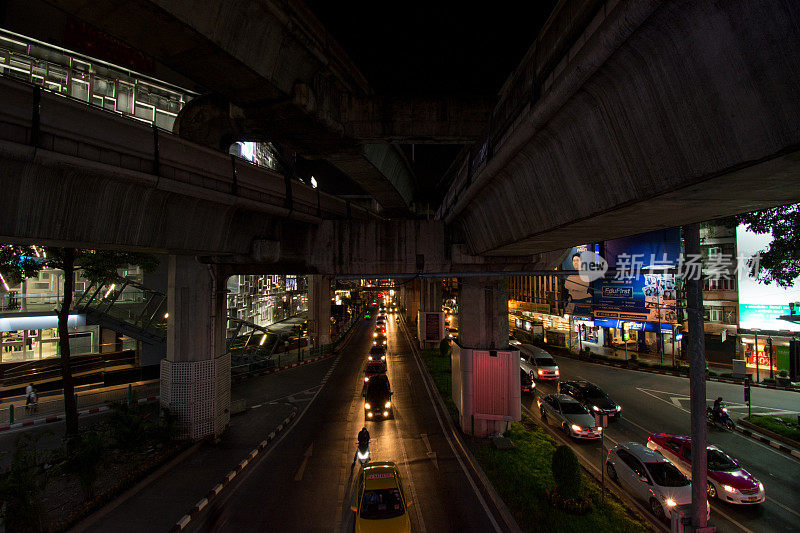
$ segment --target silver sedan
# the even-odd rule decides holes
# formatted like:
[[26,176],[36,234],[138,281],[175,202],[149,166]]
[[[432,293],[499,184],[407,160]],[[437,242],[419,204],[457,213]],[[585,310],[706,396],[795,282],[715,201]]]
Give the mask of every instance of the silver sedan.
[[571,437],[582,439],[597,439],[602,437],[602,427],[595,426],[595,420],[588,410],[573,398],[564,394],[555,394],[538,397],[537,402],[543,423],[561,427]]

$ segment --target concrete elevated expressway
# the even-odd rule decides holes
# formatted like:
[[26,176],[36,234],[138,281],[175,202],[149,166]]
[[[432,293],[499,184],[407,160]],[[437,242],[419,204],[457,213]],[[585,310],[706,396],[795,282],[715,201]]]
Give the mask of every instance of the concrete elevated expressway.
[[[798,163],[800,94],[800,5],[777,2],[585,2],[585,10],[561,7],[508,83],[489,122],[467,104],[377,98],[315,20],[276,2],[86,2],[57,0],[30,4],[87,21],[157,60],[158,64],[209,92],[180,116],[176,136],[158,134],[123,119],[43,95],[39,128],[34,136],[32,92],[3,82],[4,99],[0,185],[13,207],[0,213],[0,238],[46,244],[139,249],[170,253],[168,354],[162,376],[164,400],[189,424],[194,437],[220,432],[227,421],[224,340],[224,279],[229,273],[311,273],[312,321],[325,320],[330,276],[513,271],[552,268],[564,247],[800,200]],[[305,155],[326,158],[360,183],[390,213],[407,209],[412,178],[391,142],[463,142],[478,135],[486,125],[488,131],[455,168],[454,180],[435,220],[385,219],[275,174],[233,164],[219,149],[233,140],[264,138],[281,142]],[[476,325],[461,338],[475,347],[503,346],[507,340],[505,284],[496,278],[472,278],[463,294],[479,302],[458,322]],[[436,291],[424,285],[418,291],[421,309],[435,309]],[[184,393],[197,386],[209,394],[201,403],[189,401]],[[49,30],[21,19],[19,31]],[[35,193],[44,188],[55,192],[51,197]],[[22,8],[12,0],[7,12]]]
[[651,2],[606,2],[559,60],[551,60],[549,48],[536,43],[508,82],[491,122],[499,125],[477,143],[467,159],[454,164],[455,178],[438,214],[466,243],[471,253],[482,255],[515,255],[550,250],[800,201],[800,69],[800,3],[779,1]]
[[[414,188],[413,172],[393,142],[462,143],[474,140],[483,127],[492,103],[481,98],[442,97],[423,100],[375,95],[364,77],[308,9],[300,2],[254,1],[218,1],[188,2],[138,0],[108,1],[57,0],[28,2],[12,0],[6,9],[6,21],[11,30],[54,42],[71,39],[57,30],[64,19],[84,21],[141,52],[154,62],[156,71],[180,84],[189,83],[205,95],[186,105],[174,127],[177,134],[190,140],[224,151],[235,140],[274,140],[310,159],[325,159],[359,184],[387,213],[407,214]],[[38,22],[44,19],[52,21],[47,26]]]

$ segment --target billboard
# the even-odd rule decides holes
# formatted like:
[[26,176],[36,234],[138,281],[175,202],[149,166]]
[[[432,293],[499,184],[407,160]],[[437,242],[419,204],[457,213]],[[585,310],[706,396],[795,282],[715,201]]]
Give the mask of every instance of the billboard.
[[678,323],[676,308],[677,300],[675,275],[666,270],[677,265],[680,257],[680,229],[672,228],[605,242],[605,258],[610,268],[618,269],[615,277],[607,276],[593,282],[594,319],[602,318],[646,322]]
[[[563,279],[562,293],[563,297],[562,307],[565,314],[574,315],[592,315],[592,294],[591,283],[581,279],[580,275],[576,273]],[[581,245],[572,248],[567,257],[562,264],[562,270],[580,270],[581,266],[580,256],[581,252],[590,251],[590,245]]]
[[759,252],[768,248],[772,242],[772,233],[762,234],[757,234],[746,229],[744,225],[739,225],[736,231],[737,246],[739,257],[738,279],[739,293],[739,327],[746,329],[758,329],[779,331],[783,330],[800,331],[800,324],[779,320],[780,316],[790,314],[789,302],[799,301],[797,289],[800,285],[800,276],[795,280],[793,288],[786,289],[779,286],[774,282],[768,285],[761,282],[751,275],[750,269],[742,268],[748,258],[756,257]]

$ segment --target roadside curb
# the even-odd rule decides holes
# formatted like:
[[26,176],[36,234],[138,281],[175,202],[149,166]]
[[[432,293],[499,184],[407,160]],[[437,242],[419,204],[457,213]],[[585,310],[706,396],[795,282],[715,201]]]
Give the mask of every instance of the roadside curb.
[[196,503],[191,510],[175,523],[171,530],[174,532],[181,531],[186,528],[193,518],[201,511],[229,484],[235,479],[237,475],[243,471],[260,453],[266,449],[269,445],[283,430],[287,428],[298,413],[298,409],[294,407],[294,410],[262,441],[250,453],[247,457],[238,464],[218,483],[209,491],[207,495]]
[[[572,354],[567,354],[559,352],[556,355],[584,362],[642,372],[681,377],[688,379],[688,375],[684,373],[644,368],[632,368],[624,364],[600,360],[587,359],[576,356]],[[794,392],[800,392],[800,389],[793,387],[780,387],[773,385],[768,385],[751,382],[749,386],[768,389],[789,391]],[[732,384],[743,385],[744,381],[740,379],[725,378],[709,376],[705,380]],[[519,349],[524,349],[521,345]]]
[[761,442],[769,446],[794,457],[800,460],[800,451],[790,448],[780,441],[769,438],[759,433],[764,429],[752,430],[747,427],[758,427],[751,424],[746,421],[740,420],[735,427],[736,431],[741,433],[745,436]]
[[[60,414],[46,417],[18,422],[0,427],[0,432],[14,429],[31,427],[65,420],[65,415]],[[104,405],[79,411],[78,417],[105,412],[111,409],[109,405]],[[150,397],[138,399],[136,403],[143,404],[158,401],[159,396],[150,396]]]
[[333,350],[328,354],[318,356],[314,358],[292,363],[275,368],[247,373],[232,377],[232,383],[238,383],[242,381],[245,381],[250,378],[260,376],[267,375],[293,368],[317,362],[333,355]]

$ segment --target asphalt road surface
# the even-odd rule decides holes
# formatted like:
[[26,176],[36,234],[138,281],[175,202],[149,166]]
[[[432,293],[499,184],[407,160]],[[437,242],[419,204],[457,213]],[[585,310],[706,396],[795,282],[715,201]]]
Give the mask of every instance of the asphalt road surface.
[[[622,420],[610,424],[606,431],[605,444],[607,450],[618,442],[632,441],[645,444],[649,434],[663,432],[690,435],[689,392],[689,381],[684,378],[647,373],[598,365],[556,356],[562,380],[585,379],[599,386],[622,407]],[[711,501],[711,524],[717,526],[719,532],[745,531],[754,533],[800,531],[800,461],[782,452],[735,432],[708,429],[708,440],[739,461],[742,466],[764,483],[766,490],[766,502],[753,506],[743,506]],[[752,388],[752,414],[795,414],[800,406],[800,394],[794,392]],[[741,385],[707,382],[707,396],[709,404],[719,395],[725,399],[735,418],[747,415],[747,406],[743,404],[743,389]],[[599,465],[601,453],[600,442],[579,442],[566,438],[583,457]],[[534,419],[538,421],[540,417],[534,396],[523,396],[523,404],[534,413]],[[555,383],[538,382],[536,390],[540,394],[556,393]]]
[[372,460],[392,460],[399,466],[408,498],[413,502],[410,512],[413,529],[418,532],[465,531],[496,532],[499,520],[485,507],[447,441],[423,382],[417,362],[391,314],[388,321],[388,374],[394,395],[395,417],[389,420],[364,422],[362,390],[364,369],[372,342],[374,320],[363,321],[342,353],[327,382],[312,400],[296,424],[276,446],[259,458],[220,494],[215,504],[191,521],[189,528],[195,531],[221,530],[235,531],[351,531],[353,526],[354,483],[360,467],[353,464],[357,433],[365,424],[370,432]]

